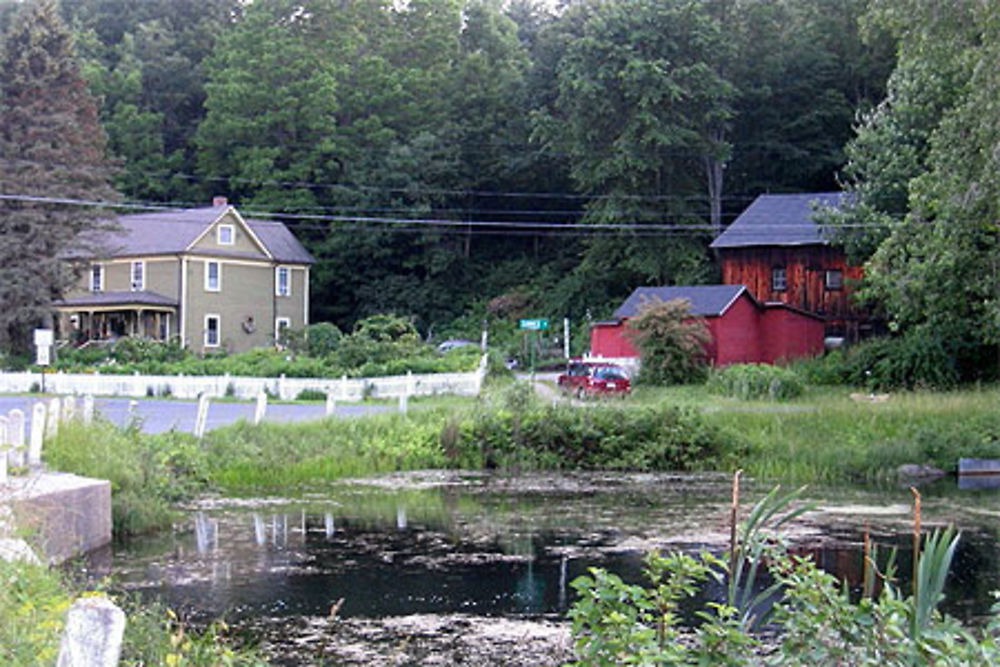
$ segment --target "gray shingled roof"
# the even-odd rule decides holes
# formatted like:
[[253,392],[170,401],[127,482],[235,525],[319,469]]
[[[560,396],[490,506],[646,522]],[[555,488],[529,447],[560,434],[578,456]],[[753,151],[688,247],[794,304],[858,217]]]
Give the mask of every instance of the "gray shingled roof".
[[619,318],[638,316],[639,308],[648,300],[658,299],[662,301],[668,301],[676,299],[686,299],[691,303],[690,311],[693,316],[718,316],[723,314],[730,304],[734,302],[746,288],[742,285],[702,285],[692,286],[639,287],[635,289],[622,305],[614,311],[614,317]]
[[[121,230],[101,232],[90,243],[104,257],[117,257],[172,254],[183,252],[201,233],[227,210],[228,206],[217,206],[191,209],[159,211],[119,216],[116,221]],[[278,263],[312,264],[314,259],[282,222],[246,219],[247,224],[265,246]]]
[[822,193],[761,195],[723,232],[711,244],[711,248],[726,248],[768,245],[802,245],[825,244],[822,228],[814,222],[813,215],[818,208],[839,207],[847,195],[835,192]]
[[126,305],[130,306],[139,305],[177,307],[178,301],[152,291],[111,291],[109,292],[91,292],[75,297],[54,301],[56,306],[91,307],[104,307],[120,305]]

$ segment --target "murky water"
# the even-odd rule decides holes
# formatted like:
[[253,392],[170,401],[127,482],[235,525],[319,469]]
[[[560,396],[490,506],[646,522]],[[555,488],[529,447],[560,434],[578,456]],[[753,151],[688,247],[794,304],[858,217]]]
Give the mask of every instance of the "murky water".
[[[605,566],[632,580],[639,577],[642,553],[650,548],[723,549],[728,535],[729,482],[725,477],[661,475],[544,475],[515,478],[430,472],[340,484],[299,499],[221,499],[203,502],[189,512],[182,529],[170,535],[136,541],[113,553],[113,575],[120,586],[157,596],[195,616],[239,619],[329,615],[333,606],[341,617],[375,617],[462,612],[483,615],[562,615],[574,599],[570,582],[593,565]],[[904,579],[909,571],[910,492],[905,488],[876,490],[841,488],[808,491],[817,507],[789,532],[798,550],[812,552],[824,567],[857,584],[861,575],[860,539],[866,525],[880,544],[901,546],[897,564]],[[1000,588],[1000,491],[958,491],[953,480],[924,490],[924,526],[952,523],[964,532],[949,586],[947,609],[964,620],[984,614],[992,603],[991,590]],[[746,506],[765,489],[750,483],[745,486]]]

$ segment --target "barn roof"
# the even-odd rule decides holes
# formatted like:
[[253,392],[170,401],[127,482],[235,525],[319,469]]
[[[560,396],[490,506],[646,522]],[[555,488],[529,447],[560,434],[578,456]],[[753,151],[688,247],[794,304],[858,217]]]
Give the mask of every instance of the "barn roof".
[[742,285],[701,285],[699,286],[680,286],[642,287],[636,288],[620,307],[614,311],[614,317],[619,318],[633,317],[638,315],[640,307],[650,300],[670,301],[676,299],[687,299],[690,303],[690,314],[698,316],[721,316],[728,308],[747,288]]
[[819,209],[840,207],[848,195],[838,192],[824,193],[778,194],[761,195],[737,217],[735,221],[711,243],[711,248],[727,248],[768,245],[810,245],[827,243],[821,226],[814,221],[814,214]]

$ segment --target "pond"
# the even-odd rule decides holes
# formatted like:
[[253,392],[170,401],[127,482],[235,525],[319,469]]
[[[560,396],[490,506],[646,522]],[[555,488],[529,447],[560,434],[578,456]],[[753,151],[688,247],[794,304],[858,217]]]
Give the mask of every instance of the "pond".
[[[565,613],[573,601],[572,580],[596,564],[638,581],[643,553],[651,549],[724,550],[728,537],[729,478],[715,475],[584,474],[510,476],[430,471],[343,482],[298,498],[206,499],[191,507],[183,524],[172,534],[134,541],[113,553],[112,574],[118,587],[160,597],[196,621],[224,616],[227,620],[260,636],[281,664],[313,664],[301,647],[331,640],[333,617],[354,644],[444,633],[451,640],[474,634],[477,622],[493,629],[500,620],[514,624],[513,637],[536,637],[561,646],[538,659],[508,660],[510,664],[557,664],[566,647]],[[840,488],[809,488],[805,495],[817,505],[787,532],[799,551],[812,553],[823,567],[857,585],[861,577],[861,536],[866,527],[880,544],[900,546],[898,561],[901,579],[908,577],[912,495],[907,488]],[[982,617],[993,602],[991,591],[1000,588],[1000,491],[960,491],[951,479],[923,488],[923,526],[953,524],[964,532],[948,588],[947,611],[967,621]],[[387,619],[422,619],[416,625],[386,636]],[[744,483],[744,510],[770,486]],[[337,662],[351,664],[350,656],[333,651]],[[363,654],[354,664],[379,661]],[[438,626],[440,619],[452,619],[447,629]],[[519,642],[527,652],[532,642]]]

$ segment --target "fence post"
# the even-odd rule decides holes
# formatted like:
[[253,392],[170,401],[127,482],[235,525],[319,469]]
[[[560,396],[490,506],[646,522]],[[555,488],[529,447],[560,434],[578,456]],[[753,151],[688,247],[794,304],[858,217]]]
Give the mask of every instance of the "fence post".
[[267,392],[259,391],[256,398],[256,403],[253,421],[254,425],[259,424],[263,421],[266,413],[268,402]]
[[209,398],[207,392],[204,392],[199,395],[194,429],[194,435],[198,438],[203,438],[207,425],[207,420],[209,408]]
[[47,428],[46,422],[47,410],[45,403],[41,402],[36,402],[33,407],[30,438],[28,449],[27,463],[29,467],[39,465],[41,461],[41,452],[43,443]]
[[326,394],[325,409],[325,415],[328,416],[334,415],[336,410],[336,397],[333,391],[328,390]]
[[82,417],[84,424],[90,425],[93,421],[94,409],[94,396],[91,394],[86,394],[83,398]]
[[340,387],[341,398],[346,401],[349,400],[348,393],[348,381],[346,375],[342,375],[341,382],[341,389]]

